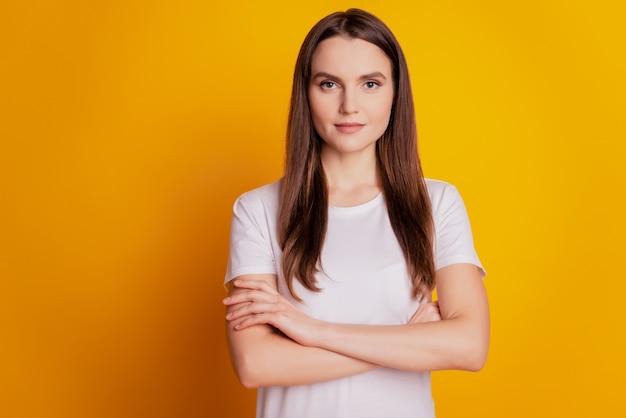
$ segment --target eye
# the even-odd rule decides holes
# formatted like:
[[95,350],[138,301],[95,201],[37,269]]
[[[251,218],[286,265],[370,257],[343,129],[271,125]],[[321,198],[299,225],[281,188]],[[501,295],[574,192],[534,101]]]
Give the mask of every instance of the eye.
[[368,81],[364,83],[364,87],[367,89],[374,89],[380,85],[378,82],[374,81]]
[[320,86],[324,89],[332,89],[336,88],[337,84],[331,81],[324,81],[320,83]]

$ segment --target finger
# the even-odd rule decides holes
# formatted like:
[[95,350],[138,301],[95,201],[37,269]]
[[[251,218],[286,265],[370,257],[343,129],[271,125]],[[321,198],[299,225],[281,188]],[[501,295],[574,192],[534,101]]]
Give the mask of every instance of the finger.
[[277,294],[270,294],[264,291],[254,290],[247,290],[234,293],[230,296],[229,296],[222,300],[225,305],[231,305],[240,303],[251,302],[271,302],[275,303],[279,301],[279,298]]
[[230,304],[226,305],[226,313],[234,312],[236,310],[251,303],[252,302],[246,302],[244,303],[240,303]]
[[416,317],[423,313],[429,306],[432,306],[432,303],[422,303],[424,304],[420,304],[418,308],[414,314],[413,314],[412,318]]
[[440,312],[438,306],[437,302],[428,302],[420,305],[414,314],[407,323],[411,324],[415,324],[419,323],[432,322],[441,320]]
[[248,316],[236,324],[234,325],[234,329],[239,331],[257,325],[273,325],[273,318],[272,314],[264,313],[263,314],[251,315]]
[[273,288],[266,282],[261,280],[257,280],[247,279],[246,280],[240,279],[236,279],[233,283],[236,288],[242,288],[260,290],[273,294],[277,294],[277,291]]
[[246,316],[255,315],[266,313],[271,313],[275,312],[279,310],[276,305],[272,304],[262,303],[251,303],[240,308],[227,313],[226,318],[227,320],[232,321]]

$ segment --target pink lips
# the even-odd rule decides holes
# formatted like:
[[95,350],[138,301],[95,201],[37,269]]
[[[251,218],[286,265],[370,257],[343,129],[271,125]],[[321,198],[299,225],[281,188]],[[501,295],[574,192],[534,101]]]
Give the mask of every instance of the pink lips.
[[347,134],[355,133],[359,131],[365,126],[364,124],[356,123],[340,123],[342,124],[337,124],[335,125],[338,131],[342,133]]

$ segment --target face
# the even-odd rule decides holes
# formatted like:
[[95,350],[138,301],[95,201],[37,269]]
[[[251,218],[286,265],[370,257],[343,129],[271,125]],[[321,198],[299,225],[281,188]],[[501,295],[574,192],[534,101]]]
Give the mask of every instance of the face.
[[389,123],[394,94],[394,85],[392,77],[392,63],[379,47],[362,39],[337,36],[321,41],[312,56],[311,69],[311,80],[308,90],[310,107],[315,130],[323,140],[322,153],[352,154],[357,153],[375,153],[375,144],[385,131]]

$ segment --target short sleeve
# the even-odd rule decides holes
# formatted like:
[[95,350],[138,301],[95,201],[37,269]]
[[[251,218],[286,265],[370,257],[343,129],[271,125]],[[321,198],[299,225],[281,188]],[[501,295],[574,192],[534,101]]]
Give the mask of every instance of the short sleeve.
[[486,273],[478,257],[474,247],[472,231],[466,209],[458,190],[452,185],[445,183],[444,187],[431,202],[433,207],[433,216],[435,224],[435,269],[439,269],[452,264],[463,263],[473,264],[481,268],[483,278]]
[[260,198],[244,195],[238,198],[233,207],[233,213],[231,223],[229,252],[225,284],[236,277],[246,274],[277,274],[276,265],[272,249],[270,234],[270,226],[267,221],[267,210]]

